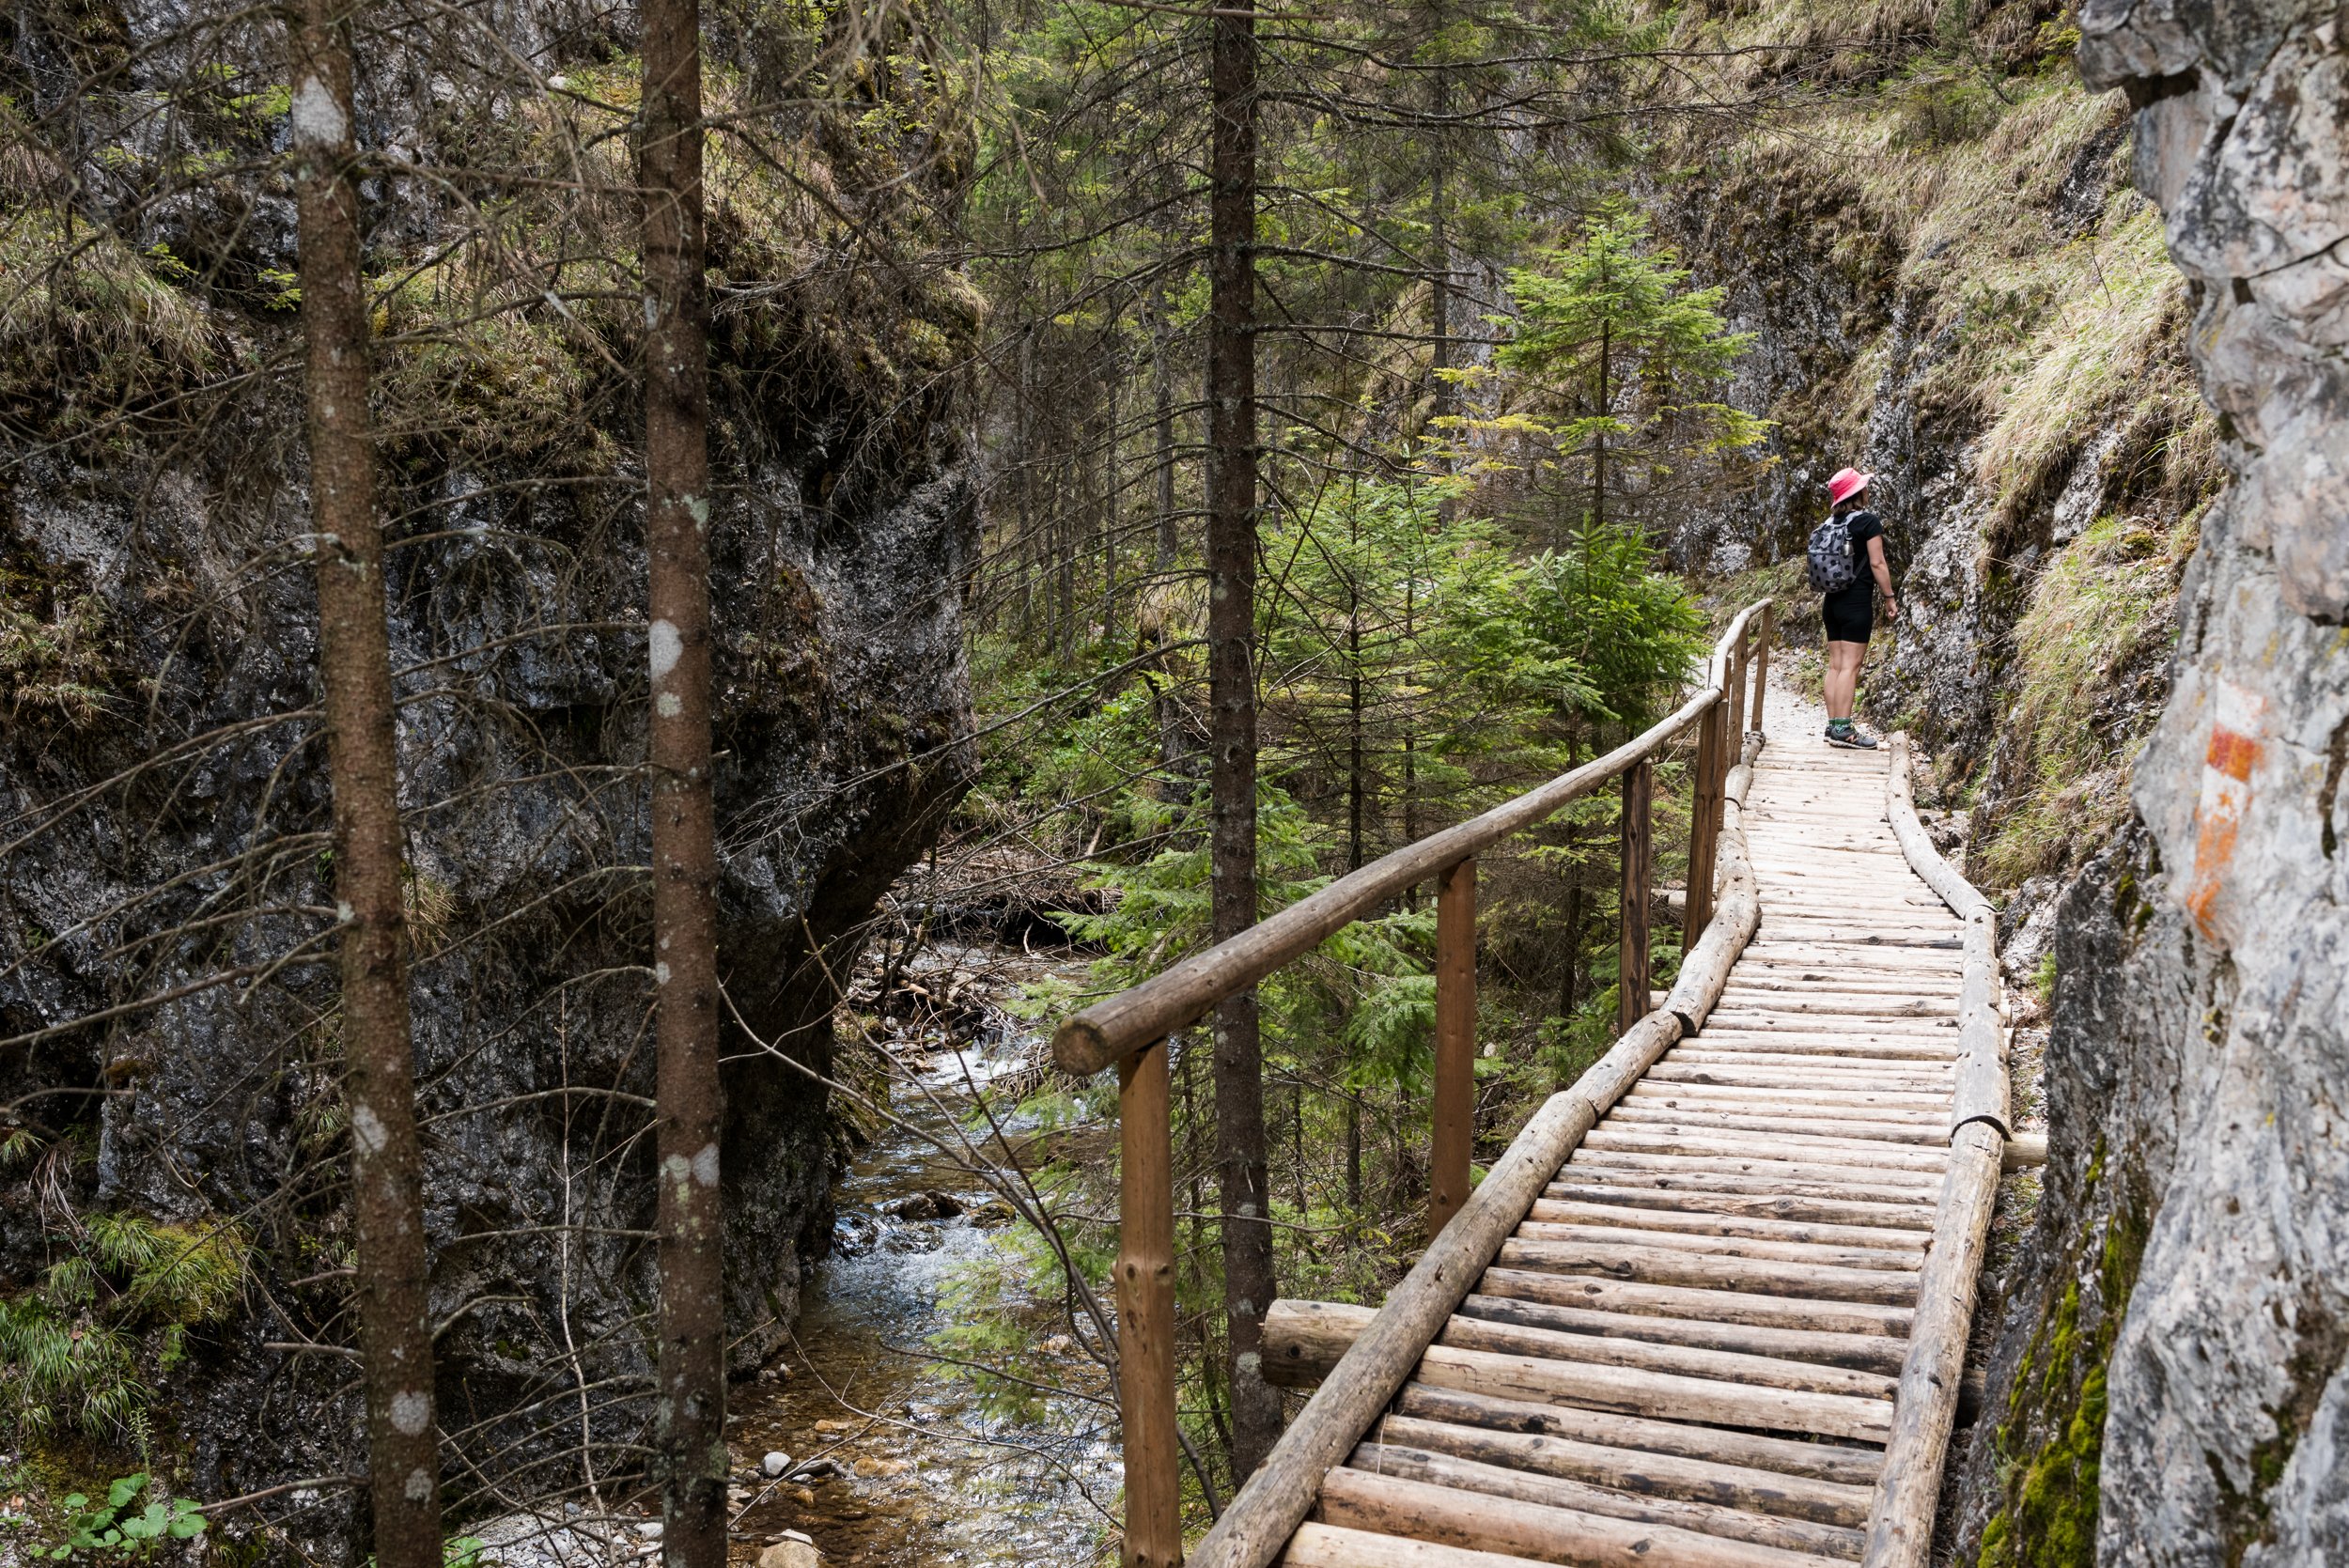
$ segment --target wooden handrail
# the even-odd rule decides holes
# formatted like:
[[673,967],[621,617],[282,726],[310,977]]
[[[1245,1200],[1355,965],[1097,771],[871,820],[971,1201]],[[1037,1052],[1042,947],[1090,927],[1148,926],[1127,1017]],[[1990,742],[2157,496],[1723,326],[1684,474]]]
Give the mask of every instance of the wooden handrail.
[[[1572,1086],[1551,1097],[1527,1123],[1455,1221],[1439,1234],[1345,1354],[1256,1474],[1246,1483],[1190,1559],[1190,1568],[1268,1568],[1314,1505],[1323,1478],[1348,1453],[1400,1389],[1446,1320],[1455,1312],[1543,1188],[1587,1132],[1668,1048],[1702,1024],[1722,994],[1730,969],[1760,923],[1760,892],[1747,855],[1741,809],[1724,834],[1723,889],[1717,918],[1687,957],[1672,992]],[[1724,803],[1740,807],[1752,768],[1743,760],[1724,784]]]
[[1950,1162],[1934,1223],[1879,1481],[1872,1503],[1863,1568],[1921,1568],[1927,1560],[1949,1437],[1955,1420],[1977,1285],[2011,1125],[2005,1036],[2000,1017],[1995,907],[1935,849],[1914,809],[1907,736],[1898,731],[1889,737],[1888,818],[1910,865],[1966,923],[1960,1004],[1960,1055],[1952,1101]]
[[1708,664],[1708,683],[1667,718],[1615,750],[1483,814],[1392,852],[1268,917],[1246,932],[1181,960],[1159,974],[1063,1020],[1051,1039],[1054,1061],[1063,1070],[1084,1077],[1099,1072],[1149,1043],[1199,1020],[1222,998],[1237,993],[1409,889],[1515,833],[1537,824],[1656,752],[1718,706],[1725,696],[1724,670],[1731,647],[1769,600],[1744,608],[1722,636]]
[[[1760,613],[1766,645],[1770,600],[1761,600],[1735,616],[1706,664],[1706,684],[1665,719],[1610,753],[1473,818],[1391,853],[1227,939],[1061,1022],[1052,1038],[1053,1058],[1064,1070],[1086,1076],[1114,1064],[1121,1070],[1120,1250],[1115,1270],[1120,1346],[1118,1399],[1127,1464],[1124,1562],[1131,1568],[1174,1568],[1182,1561],[1174,1353],[1172,1149],[1164,1041],[1217,1005],[1428,877],[1440,876],[1430,1247],[1363,1343],[1390,1360],[1452,1311],[1539,1185],[1608,1103],[1713,1005],[1726,974],[1725,925],[1735,924],[1739,946],[1758,920],[1758,902],[1738,851],[1732,858],[1743,890],[1735,921],[1690,935],[1688,961],[1665,1007],[1645,1016],[1647,821],[1654,753],[1693,723],[1703,727],[1694,808],[1701,846],[1692,846],[1690,891],[1711,911],[1717,840],[1729,797],[1741,792],[1732,708],[1742,715],[1750,626]],[[1628,1025],[1607,1060],[1533,1118],[1484,1186],[1471,1190],[1475,997],[1475,855],[1543,819],[1619,774],[1625,776],[1623,954]],[[1275,1452],[1277,1463],[1312,1466],[1351,1415],[1358,1389],[1333,1406],[1320,1395]],[[1264,1497],[1264,1471],[1244,1496]],[[1366,1414],[1343,1440],[1349,1445],[1369,1420]]]

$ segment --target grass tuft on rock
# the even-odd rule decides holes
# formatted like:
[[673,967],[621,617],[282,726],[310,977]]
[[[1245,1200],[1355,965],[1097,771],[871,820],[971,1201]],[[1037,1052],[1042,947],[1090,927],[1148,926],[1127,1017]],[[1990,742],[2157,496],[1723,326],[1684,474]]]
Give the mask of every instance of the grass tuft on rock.
[[2191,519],[2162,533],[2139,519],[2108,516],[2096,520],[2041,572],[2014,636],[2015,697],[1994,765],[2008,780],[1996,816],[1979,830],[1971,867],[1995,886],[2013,886],[2030,877],[2069,868],[2106,839],[2128,814],[2127,774],[2157,712],[2157,671],[2174,632],[2169,609],[2199,531]]

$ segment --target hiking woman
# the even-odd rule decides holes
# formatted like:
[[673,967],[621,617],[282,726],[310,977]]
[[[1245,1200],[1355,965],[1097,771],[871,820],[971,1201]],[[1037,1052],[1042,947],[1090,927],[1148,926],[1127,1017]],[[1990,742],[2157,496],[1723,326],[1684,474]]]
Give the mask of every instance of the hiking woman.
[[[1845,467],[1829,479],[1830,515],[1813,535],[1810,551],[1813,583],[1823,590],[1822,616],[1827,643],[1826,702],[1829,718],[1825,738],[1831,746],[1873,750],[1877,742],[1853,726],[1857,683],[1874,625],[1874,596],[1880,588],[1888,618],[1897,619],[1898,607],[1885,553],[1882,521],[1863,505],[1873,475]],[[1838,548],[1846,552],[1841,564],[1832,558]]]

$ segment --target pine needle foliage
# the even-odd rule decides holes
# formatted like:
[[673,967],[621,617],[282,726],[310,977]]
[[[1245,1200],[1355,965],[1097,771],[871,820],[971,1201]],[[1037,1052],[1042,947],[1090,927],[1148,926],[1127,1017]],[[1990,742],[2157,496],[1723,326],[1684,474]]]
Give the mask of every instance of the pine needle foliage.
[[1693,288],[1673,250],[1656,241],[1644,213],[1612,204],[1586,218],[1573,238],[1506,273],[1517,316],[1487,318],[1514,334],[1493,351],[1493,365],[1524,380],[1531,408],[1487,426],[1547,439],[1562,453],[1583,454],[1590,463],[1590,514],[1607,521],[1613,495],[1650,489],[1700,459],[1733,457],[1756,447],[1769,424],[1705,394],[1719,391],[1754,337],[1731,331],[1722,313],[1723,287]]

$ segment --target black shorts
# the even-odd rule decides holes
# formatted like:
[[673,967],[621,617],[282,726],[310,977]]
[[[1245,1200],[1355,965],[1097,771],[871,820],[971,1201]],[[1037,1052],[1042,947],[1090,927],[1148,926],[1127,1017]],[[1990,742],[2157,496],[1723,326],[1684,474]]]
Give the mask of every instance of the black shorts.
[[1822,620],[1828,641],[1865,644],[1871,639],[1874,616],[1873,593],[1865,596],[1831,596],[1823,600]]

